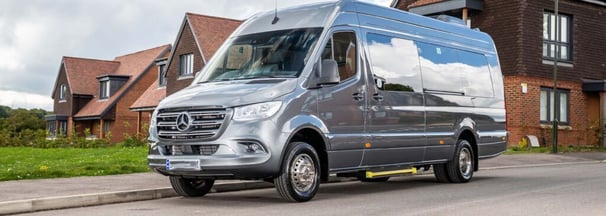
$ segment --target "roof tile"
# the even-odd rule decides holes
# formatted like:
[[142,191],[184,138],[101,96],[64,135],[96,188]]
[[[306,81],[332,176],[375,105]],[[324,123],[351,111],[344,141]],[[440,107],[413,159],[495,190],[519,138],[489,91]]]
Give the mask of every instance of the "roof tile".
[[201,15],[200,14],[186,13],[186,18],[190,24],[197,41],[204,56],[204,59],[209,60],[212,56],[223,43],[236,28],[240,26],[243,21],[231,19]]
[[147,68],[153,65],[155,60],[169,50],[171,46],[169,44],[157,47],[117,57],[111,62],[117,62],[118,66],[115,70],[105,73],[109,75],[123,75],[130,76],[129,80],[121,87],[117,91],[112,93],[112,95],[109,99],[99,100],[98,93],[99,83],[95,78],[98,76],[93,76],[85,77],[85,79],[78,80],[72,79],[72,81],[80,82],[86,80],[94,91],[95,98],[88,103],[79,111],[73,117],[92,117],[101,116],[110,109],[125,92],[132,85],[137,81],[139,77],[143,75]]

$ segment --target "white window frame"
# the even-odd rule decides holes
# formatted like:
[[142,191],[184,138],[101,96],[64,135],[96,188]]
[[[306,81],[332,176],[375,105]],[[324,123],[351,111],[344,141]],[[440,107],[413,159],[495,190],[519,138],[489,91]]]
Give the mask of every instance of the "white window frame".
[[65,84],[61,84],[59,91],[59,101],[61,102],[65,102],[66,100],[66,94],[67,88]]
[[158,78],[158,87],[165,87],[167,83],[166,72],[166,64],[160,64],[159,66],[158,64],[158,69],[159,73]]
[[112,96],[111,95],[110,89],[111,91],[110,85],[110,81],[108,80],[104,81],[101,81],[100,84],[100,93],[99,98],[102,99],[108,99]]
[[179,71],[179,76],[182,77],[186,77],[193,76],[194,58],[193,52],[188,54],[184,54],[179,56],[179,66],[180,64]]

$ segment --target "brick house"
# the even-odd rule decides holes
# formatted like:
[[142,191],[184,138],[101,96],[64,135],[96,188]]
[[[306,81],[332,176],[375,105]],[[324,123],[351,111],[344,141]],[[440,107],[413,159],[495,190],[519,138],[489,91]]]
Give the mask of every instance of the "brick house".
[[50,136],[63,135],[69,135],[73,132],[80,136],[85,134],[85,131],[89,131],[91,136],[97,138],[104,138],[111,132],[111,142],[122,141],[125,133],[133,135],[138,131],[135,125],[137,114],[128,110],[135,101],[156,79],[159,67],[155,67],[155,60],[162,57],[167,57],[172,45],[164,45],[150,49],[117,57],[112,61],[69,57],[63,57],[51,97],[54,99],[54,114],[46,116],[47,126]]
[[132,112],[137,112],[137,128],[141,128],[150,122],[151,113],[162,99],[171,94],[188,86],[193,80],[195,74],[203,68],[206,63],[214,54],[232,32],[240,25],[242,21],[196,14],[190,13],[186,13],[179,31],[176,38],[175,45],[167,58],[159,59],[155,62],[158,66],[160,73],[158,73],[157,79],[141,96],[130,108]]
[[209,16],[190,13],[186,13],[172,50],[167,61],[166,86],[166,95],[169,95],[188,86],[192,81],[198,71],[202,69],[226,39],[243,21]]
[[[509,145],[515,145],[526,135],[536,135],[541,145],[551,145],[551,119],[558,119],[558,144],[563,145],[573,145],[602,144],[606,114],[606,58],[604,58],[606,43],[600,42],[606,34],[606,0],[559,0],[559,11],[561,24],[559,41],[555,29],[554,0],[538,0],[532,1],[516,0],[510,1],[490,0],[397,0],[391,5],[399,9],[428,16],[445,14],[461,18],[472,28],[478,28],[492,36],[497,48],[504,78],[507,118],[507,130],[511,133]],[[554,83],[553,76],[556,45],[560,46],[557,71],[557,91],[553,91]]]

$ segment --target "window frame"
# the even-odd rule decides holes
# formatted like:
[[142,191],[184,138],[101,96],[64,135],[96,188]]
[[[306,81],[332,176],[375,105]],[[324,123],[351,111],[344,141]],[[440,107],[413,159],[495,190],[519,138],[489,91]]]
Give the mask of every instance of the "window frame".
[[104,81],[100,81],[100,89],[99,98],[102,99],[109,99],[111,96],[110,80],[102,80]]
[[60,85],[59,94],[59,102],[65,102],[66,100],[67,88],[66,84],[62,84]]
[[[565,52],[567,58],[565,59],[561,57],[563,53],[560,47],[560,56],[556,60],[569,63],[572,63],[574,58],[573,53],[573,16],[566,14],[558,13],[558,17],[555,17],[555,13],[548,11],[543,11],[543,26],[542,57],[544,60],[548,60],[552,61],[555,60],[555,55],[557,55],[553,49],[554,57],[551,56],[551,45],[556,45],[553,47],[562,46],[567,47],[567,52]],[[554,19],[559,18],[560,20],[559,25],[560,35],[555,32],[555,23],[552,23],[552,18]],[[561,35],[562,31],[562,26],[566,26],[566,35]],[[555,40],[551,40],[552,32],[557,35],[553,36],[557,38]],[[563,23],[561,22],[562,18],[566,18],[567,22]],[[564,39],[567,42],[563,42]],[[545,21],[547,23],[545,26]],[[558,36],[560,36],[558,41]]]
[[189,53],[185,54],[179,55],[179,77],[193,77],[194,69],[194,54],[192,53]]
[[158,87],[165,87],[167,83],[166,71],[166,64],[162,64],[158,65],[158,72],[159,70],[158,77]]
[[[552,119],[552,115],[551,110],[556,111],[556,113],[560,113],[558,123],[558,125],[570,125],[570,90],[566,89],[562,89],[558,88],[553,96],[555,101],[553,102],[554,110],[550,107],[552,103],[551,100],[551,96],[553,92],[553,88],[545,87],[541,87],[539,97],[539,119],[541,124],[551,124],[553,120]],[[546,111],[545,115],[547,119],[542,119],[541,114],[541,110],[542,106],[541,101],[543,101],[541,97],[542,97],[542,92],[546,92],[546,97],[545,102],[547,106],[545,109]],[[566,94],[565,109],[566,118],[562,121],[562,112],[561,107],[562,107],[560,99],[562,94]]]
[[[330,37],[323,43],[325,47],[329,42],[331,44],[330,51],[331,59],[337,61],[335,58],[335,45],[334,38],[335,34],[344,33],[352,33],[355,41],[354,48],[355,62],[353,70],[354,70],[354,74],[350,76],[343,79],[343,77],[340,77],[340,83],[343,83],[353,79],[359,76],[359,72],[358,68],[360,67],[360,53],[359,49],[360,43],[359,36],[357,32],[353,30],[345,29],[337,29],[331,32],[330,33]],[[322,60],[324,59],[322,55],[324,51],[320,54],[320,59]],[[348,46],[348,49],[352,47]],[[345,54],[347,55],[347,50]],[[339,74],[341,73],[339,70]]]

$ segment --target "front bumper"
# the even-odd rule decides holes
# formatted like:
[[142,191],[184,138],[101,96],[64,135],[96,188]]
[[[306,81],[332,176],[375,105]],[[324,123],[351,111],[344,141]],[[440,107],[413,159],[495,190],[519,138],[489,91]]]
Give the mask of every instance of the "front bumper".
[[[270,119],[255,121],[231,121],[225,130],[216,139],[200,141],[192,140],[183,141],[179,140],[159,140],[150,144],[150,149],[148,157],[148,165],[154,171],[163,175],[221,179],[261,179],[275,177],[279,173],[280,165],[280,155],[288,138],[288,134],[282,133]],[[174,146],[184,147],[183,149],[197,148],[211,145],[218,146],[212,154],[207,153],[203,155],[199,152],[187,152],[171,151]],[[252,143],[258,144],[263,148],[259,151],[252,152],[246,147]],[[170,162],[187,162],[195,165],[184,167],[173,167]]]

